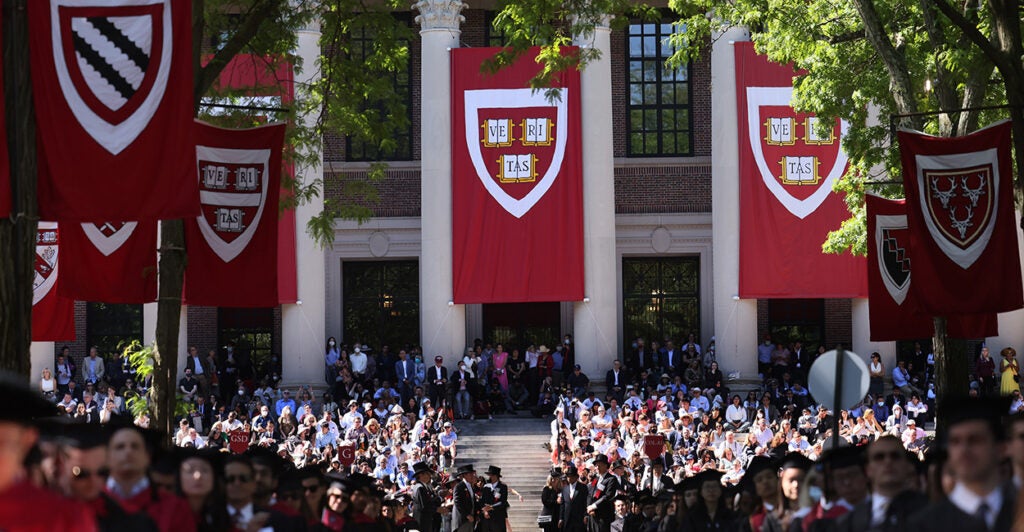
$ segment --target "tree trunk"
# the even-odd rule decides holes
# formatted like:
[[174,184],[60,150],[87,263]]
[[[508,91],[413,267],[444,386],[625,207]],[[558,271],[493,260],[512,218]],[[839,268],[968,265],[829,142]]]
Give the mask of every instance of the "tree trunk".
[[28,65],[29,61],[27,0],[6,0],[3,4],[3,64],[5,123],[11,180],[12,216],[0,220],[0,272],[5,272],[0,278],[0,368],[28,378],[30,370],[31,320],[38,208],[36,197],[37,172],[34,110]]
[[161,222],[161,235],[159,271],[159,292],[157,310],[156,337],[156,348],[154,356],[153,389],[152,406],[153,418],[151,426],[165,432],[168,437],[173,435],[175,427],[174,413],[177,400],[175,380],[178,362],[178,342],[182,304],[181,300],[186,260],[183,220],[167,220]]

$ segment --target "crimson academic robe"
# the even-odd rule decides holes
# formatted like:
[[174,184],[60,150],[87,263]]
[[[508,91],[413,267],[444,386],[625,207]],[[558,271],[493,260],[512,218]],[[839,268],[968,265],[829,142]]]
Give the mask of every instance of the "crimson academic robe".
[[128,514],[143,512],[147,513],[157,525],[160,532],[196,532],[196,522],[190,507],[185,500],[170,493],[151,486],[134,496],[126,499],[121,498],[111,491],[106,492]]
[[26,481],[15,484],[0,494],[0,529],[9,531],[26,532],[93,532],[97,530],[96,522],[90,509],[83,504],[60,496],[52,492],[36,487]]

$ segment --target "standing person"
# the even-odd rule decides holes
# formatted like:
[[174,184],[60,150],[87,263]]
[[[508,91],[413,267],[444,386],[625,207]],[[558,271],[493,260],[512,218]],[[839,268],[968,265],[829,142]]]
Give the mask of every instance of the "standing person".
[[1015,390],[1020,390],[1019,377],[1019,365],[1016,359],[1016,351],[1011,347],[1006,347],[1001,352],[1002,359],[1000,363],[1001,380],[1000,391],[1001,395],[1012,395]]
[[508,513],[508,487],[501,480],[501,469],[491,464],[485,472],[489,482],[485,486],[481,497],[482,509],[482,515],[481,526],[477,529],[485,532],[505,532]]
[[210,394],[210,382],[209,377],[212,369],[207,365],[205,358],[200,355],[196,346],[190,346],[188,349],[189,354],[186,360],[186,372],[190,371],[198,383],[200,394],[205,397]]
[[767,519],[770,514],[780,507],[783,499],[779,487],[779,478],[775,461],[765,456],[755,456],[749,463],[744,478],[744,482],[748,479],[753,484],[755,494],[761,501],[760,505],[755,508],[749,517],[749,529],[753,532],[762,532],[769,529],[764,527]]
[[430,400],[432,404],[440,405],[440,400],[444,398],[446,388],[448,381],[448,371],[443,365],[443,357],[439,355],[434,358],[435,365],[426,370],[425,380],[429,383],[428,390]]
[[726,508],[721,481],[723,473],[715,470],[708,470],[700,473],[694,477],[698,486],[698,501],[689,517],[689,528],[684,526],[684,530],[699,532],[707,530],[733,531],[737,530],[736,515],[730,510]]
[[588,528],[589,532],[609,532],[611,522],[614,518],[614,501],[620,486],[618,478],[609,471],[609,459],[603,454],[597,454],[593,460],[593,464],[597,469],[597,480],[591,488],[589,493],[587,510],[590,524]]
[[325,349],[325,353],[324,357],[325,361],[325,381],[328,387],[333,387],[336,381],[337,375],[337,365],[341,357],[341,352],[334,337],[329,337]]
[[421,532],[439,532],[441,521],[438,511],[443,501],[430,484],[432,472],[428,465],[423,462],[413,463],[413,474],[415,482],[412,489],[412,517],[418,522]]
[[413,393],[414,389],[419,383],[416,377],[416,368],[415,363],[410,359],[406,350],[403,349],[398,352],[398,360],[395,364],[396,383],[402,400],[402,404],[406,404]]
[[68,388],[68,384],[73,378],[73,370],[69,359],[70,357],[70,349],[66,346],[62,349],[62,353],[57,357],[56,370],[56,376],[58,388],[58,393],[63,394]]
[[474,486],[477,476],[472,464],[466,464],[457,469],[457,475],[459,479],[453,489],[452,526],[452,532],[471,532],[475,529],[477,511]]
[[579,482],[579,474],[575,465],[570,464],[566,472],[566,484],[561,491],[560,511],[558,518],[558,528],[564,532],[584,532],[586,528],[585,519],[587,515],[588,488],[586,484]]
[[458,364],[458,370],[452,375],[451,382],[455,399],[455,411],[456,419],[473,418],[471,390],[470,390],[473,377],[467,370],[465,362],[460,360]]
[[547,532],[555,532],[559,529],[560,503],[562,499],[562,474],[560,468],[554,467],[551,471],[540,496],[542,507],[537,520],[538,527]]
[[103,358],[99,356],[98,349],[96,346],[90,348],[89,356],[83,361],[82,368],[82,378],[85,383],[90,383],[95,384],[104,379],[105,373],[105,367]]
[[84,531],[89,532],[97,530],[96,523],[88,508],[80,502],[65,498],[36,486],[29,481],[23,464],[39,437],[38,420],[55,414],[56,410],[52,403],[28,387],[23,381],[12,376],[0,375],[0,404],[18,406],[14,408],[0,409],[0,527],[13,532],[22,530],[56,532]]
[[1002,482],[1001,465],[1006,450],[1005,431],[1000,418],[1009,409],[1005,398],[993,399],[964,398],[943,406],[949,466],[957,482],[947,499],[932,504],[910,518],[910,529],[917,531],[946,530],[967,531],[1007,532],[1012,529],[1017,492],[1012,482]]
[[196,524],[186,501],[151,484],[149,479],[146,475],[159,437],[152,432],[133,425],[127,425],[114,429],[108,444],[109,468],[109,477],[106,484],[106,493],[128,513],[132,514],[144,512],[152,518],[161,532],[195,531]]
[[874,397],[878,397],[884,395],[884,385],[885,367],[881,360],[881,356],[878,352],[874,352],[870,355],[869,372],[870,383],[868,393]]
[[507,365],[508,361],[508,353],[504,351],[504,346],[501,344],[497,344],[496,349],[492,356],[492,365],[494,369],[494,376],[498,379],[502,392],[507,394],[509,387],[509,382]]
[[995,361],[991,357],[989,350],[987,346],[983,346],[979,355],[975,363],[975,372],[979,382],[981,390],[982,396],[990,396],[995,395],[996,386],[995,367]]

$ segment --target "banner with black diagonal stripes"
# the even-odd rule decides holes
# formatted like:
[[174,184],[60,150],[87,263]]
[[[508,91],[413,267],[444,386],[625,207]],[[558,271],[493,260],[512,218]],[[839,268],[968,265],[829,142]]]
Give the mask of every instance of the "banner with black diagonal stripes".
[[109,220],[151,220],[192,217],[199,213],[198,189],[190,171],[193,147],[192,116],[191,0],[38,0],[29,3],[31,67],[40,145],[39,210],[45,220],[105,223]]

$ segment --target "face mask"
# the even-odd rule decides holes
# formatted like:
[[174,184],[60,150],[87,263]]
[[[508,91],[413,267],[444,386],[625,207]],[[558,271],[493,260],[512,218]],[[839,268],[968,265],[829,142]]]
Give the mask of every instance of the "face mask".
[[238,393],[238,395],[243,396],[244,394],[244,390],[239,390]]
[[329,344],[331,347],[335,346],[335,340],[334,342],[333,340],[329,342]]
[[632,348],[636,349],[638,346],[639,345],[635,342],[634,342],[630,345],[632,345]]

